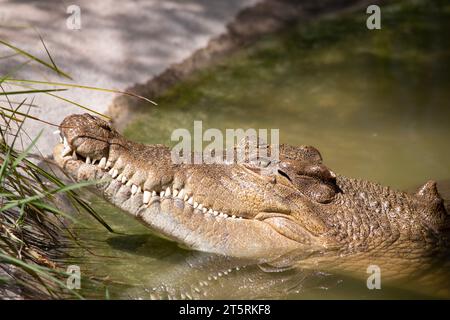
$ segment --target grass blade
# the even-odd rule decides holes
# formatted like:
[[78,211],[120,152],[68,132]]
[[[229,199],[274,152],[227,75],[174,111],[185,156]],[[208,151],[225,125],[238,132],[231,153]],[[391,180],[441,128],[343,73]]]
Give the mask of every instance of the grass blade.
[[81,85],[57,82],[39,81],[35,80],[15,79],[8,79],[4,81],[6,82],[21,82],[26,83],[41,84],[57,86],[76,88],[82,89],[86,89],[100,91],[104,92],[121,94],[131,96],[145,101],[154,105],[157,105],[157,103],[143,96],[129,92],[97,87]]
[[42,134],[43,130],[42,128],[41,130],[33,140],[29,146],[16,158],[12,164],[12,165],[11,169],[14,170],[17,166],[20,162],[21,163],[24,158],[28,155],[31,150],[35,145]]
[[21,49],[2,40],[0,40],[0,44],[2,44],[6,46],[20,54],[33,60],[53,70],[58,74],[71,80],[73,79],[69,76],[69,75],[58,69],[46,62]]
[[21,94],[40,93],[45,93],[59,91],[65,91],[68,89],[36,89],[34,90],[28,90],[16,91],[0,92],[0,96],[5,95],[15,95]]

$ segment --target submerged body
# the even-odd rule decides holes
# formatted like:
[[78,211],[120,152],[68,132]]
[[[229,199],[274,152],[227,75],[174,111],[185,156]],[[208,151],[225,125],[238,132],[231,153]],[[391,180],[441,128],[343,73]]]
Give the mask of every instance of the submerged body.
[[[365,278],[368,265],[378,265],[386,278],[396,279],[407,278],[425,279],[434,262],[448,258],[450,219],[433,181],[427,182],[415,195],[393,190],[374,183],[337,176],[324,165],[318,151],[311,147],[280,146],[279,161],[266,164],[272,174],[262,174],[256,163],[202,164],[198,165],[173,163],[169,147],[161,145],[143,145],[126,140],[101,119],[86,114],[69,116],[62,122],[60,129],[64,143],[55,147],[54,156],[59,166],[77,180],[103,180],[96,187],[105,199],[135,217],[155,232],[193,249],[268,263],[275,268],[285,268],[293,265],[309,268],[321,267],[360,274]],[[448,278],[442,286],[448,290]]]

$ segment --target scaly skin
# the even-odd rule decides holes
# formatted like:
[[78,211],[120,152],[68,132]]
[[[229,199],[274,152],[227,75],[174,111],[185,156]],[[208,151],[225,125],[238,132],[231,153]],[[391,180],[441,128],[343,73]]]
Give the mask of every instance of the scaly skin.
[[448,234],[450,219],[433,181],[428,182],[414,195],[392,190],[374,183],[337,176],[324,165],[318,151],[311,147],[280,146],[280,160],[263,165],[271,170],[269,174],[262,174],[256,162],[220,164],[174,164],[171,159],[170,149],[162,145],[145,145],[128,141],[101,119],[85,114],[68,116],[60,125],[60,132],[66,143],[57,145],[54,150],[54,157],[58,165],[78,181],[103,180],[95,188],[105,199],[136,218],[155,232],[193,249],[241,258],[269,261],[275,266],[282,267],[293,263],[308,267],[325,265],[343,270],[356,271],[365,274],[368,264],[378,264],[390,278],[398,278],[427,270],[435,258],[447,255],[449,246]]

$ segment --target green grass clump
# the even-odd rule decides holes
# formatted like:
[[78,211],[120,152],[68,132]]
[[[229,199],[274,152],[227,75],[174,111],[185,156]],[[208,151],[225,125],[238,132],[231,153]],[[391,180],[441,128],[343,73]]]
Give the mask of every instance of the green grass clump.
[[[33,63],[50,70],[57,76],[72,80],[70,76],[59,68],[50,54],[42,38],[40,38],[49,62],[35,56],[1,39],[0,44],[12,51],[0,59],[7,59],[21,57],[26,59],[4,75],[0,75],[0,252],[0,299],[83,298],[78,292],[67,288],[66,283],[68,276],[63,260],[67,255],[67,248],[79,245],[78,239],[70,232],[69,225],[75,218],[59,208],[62,202],[69,203],[77,211],[89,214],[110,231],[112,231],[106,223],[79,194],[77,190],[94,182],[68,184],[60,179],[53,171],[54,166],[52,161],[31,153],[41,135],[29,138],[23,128],[24,121],[39,121],[44,124],[56,125],[29,114],[30,109],[40,107],[34,103],[34,95],[44,94],[94,113],[98,113],[89,108],[55,93],[72,89],[95,90],[117,93],[121,92],[113,90],[56,81],[41,81],[34,79],[15,79],[13,74],[29,64]],[[148,99],[129,93],[124,93],[150,102]],[[15,97],[26,97],[22,100],[14,101]],[[24,142],[27,138],[31,141],[26,147]]]

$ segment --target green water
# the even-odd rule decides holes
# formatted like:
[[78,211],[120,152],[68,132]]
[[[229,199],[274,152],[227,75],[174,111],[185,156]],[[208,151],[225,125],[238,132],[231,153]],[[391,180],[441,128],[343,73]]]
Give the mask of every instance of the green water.
[[[450,5],[443,1],[403,1],[396,4],[382,7],[382,29],[370,31],[366,27],[366,16],[363,11],[320,20],[307,25],[301,23],[269,36],[221,61],[218,65],[198,73],[157,99],[159,107],[140,110],[136,119],[124,132],[128,138],[139,142],[174,144],[169,138],[175,128],[193,129],[193,120],[203,120],[203,129],[254,128],[280,129],[280,141],[284,143],[313,145],[320,150],[326,164],[340,174],[367,179],[402,189],[421,184],[430,179],[441,180],[450,179],[450,64]],[[112,235],[89,221],[89,230],[79,230],[80,235],[95,253],[106,257],[84,255],[82,267],[93,278],[107,277],[109,294],[113,297],[149,298],[148,289],[161,284],[168,286],[188,286],[220,267],[220,262],[199,264],[204,267],[190,267],[190,262],[203,259],[169,242],[150,235],[147,229],[97,199],[96,204],[110,225],[127,235]],[[220,278],[209,290],[207,297],[265,297],[251,285],[237,290],[237,284],[252,280],[260,288],[265,288],[266,297],[288,298],[415,298],[417,293],[389,289],[368,291],[364,282],[327,275],[287,275],[288,280],[279,279],[285,274],[274,276],[250,266],[246,271]],[[89,296],[104,297],[103,286],[94,285],[84,291]]]

